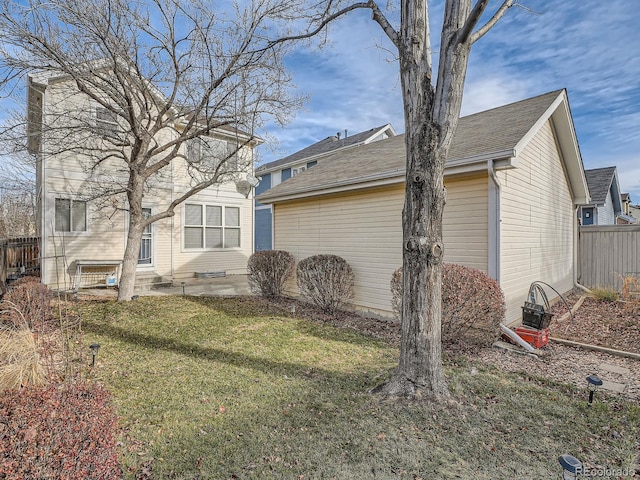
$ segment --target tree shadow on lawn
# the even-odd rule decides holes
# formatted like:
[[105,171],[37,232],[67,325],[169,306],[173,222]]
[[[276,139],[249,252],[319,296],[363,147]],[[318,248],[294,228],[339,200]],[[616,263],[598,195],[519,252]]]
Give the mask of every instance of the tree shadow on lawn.
[[332,379],[331,383],[338,383],[350,381],[362,380],[361,374],[344,373],[333,370],[325,369],[316,365],[308,365],[284,361],[277,361],[262,357],[223,349],[204,346],[158,336],[136,333],[111,323],[107,324],[88,323],[84,325],[84,331],[102,335],[148,349],[155,349],[197,358],[201,358],[207,361],[223,363],[234,367],[247,368],[267,374],[285,375],[291,378],[323,379],[323,384]]

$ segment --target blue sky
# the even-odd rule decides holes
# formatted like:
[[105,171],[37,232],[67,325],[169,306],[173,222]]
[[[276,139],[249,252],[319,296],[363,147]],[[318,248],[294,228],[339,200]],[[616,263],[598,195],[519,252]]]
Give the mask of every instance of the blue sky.
[[[640,203],[640,27],[640,10],[635,2],[624,0],[519,0],[536,14],[517,7],[512,8],[496,27],[474,45],[467,77],[462,114],[466,115],[561,88],[567,88],[585,169],[617,165],[622,191],[631,193],[633,203]],[[329,43],[322,49],[299,49],[288,58],[287,65],[299,92],[310,97],[305,107],[285,128],[271,127],[267,132],[279,141],[275,149],[261,147],[260,160],[267,161],[278,159],[344,129],[354,133],[391,122],[398,133],[404,131],[397,62],[393,59],[392,46],[382,31],[366,12],[357,12],[333,25],[329,33]],[[437,45],[442,2],[431,2],[433,42]],[[492,1],[490,8],[500,2]]]

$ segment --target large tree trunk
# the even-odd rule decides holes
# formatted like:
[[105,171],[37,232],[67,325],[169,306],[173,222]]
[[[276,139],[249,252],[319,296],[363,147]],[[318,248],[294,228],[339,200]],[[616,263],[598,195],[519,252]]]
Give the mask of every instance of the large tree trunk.
[[398,46],[405,117],[406,171],[405,202],[403,212],[403,273],[402,334],[399,366],[389,381],[381,388],[386,394],[413,397],[445,398],[449,396],[443,371],[441,337],[442,264],[444,256],[442,221],[446,198],[443,169],[459,118],[465,75],[471,44],[466,40],[461,42],[458,33],[468,17],[471,9],[471,2],[447,2],[441,44],[437,89],[432,86],[427,6],[426,0],[402,0],[402,23]]

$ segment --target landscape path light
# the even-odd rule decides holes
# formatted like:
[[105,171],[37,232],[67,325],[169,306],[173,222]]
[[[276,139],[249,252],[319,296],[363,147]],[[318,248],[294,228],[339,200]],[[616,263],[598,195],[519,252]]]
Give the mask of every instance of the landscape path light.
[[597,375],[593,374],[587,377],[586,379],[588,383],[590,393],[589,394],[589,405],[592,405],[595,392],[598,388],[603,385],[603,382]]
[[564,454],[559,457],[558,460],[563,469],[563,473],[562,480],[570,480],[579,478],[579,477],[583,471],[583,465],[581,461],[569,454]]
[[100,344],[96,343],[94,343],[89,346],[91,352],[92,358],[90,366],[92,367],[95,365],[95,361],[98,351],[100,347]]

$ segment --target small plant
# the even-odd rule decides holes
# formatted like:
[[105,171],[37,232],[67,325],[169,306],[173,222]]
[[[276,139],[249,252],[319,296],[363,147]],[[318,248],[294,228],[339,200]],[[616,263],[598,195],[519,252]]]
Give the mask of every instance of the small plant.
[[612,289],[604,287],[597,287],[591,289],[592,295],[595,300],[599,302],[612,302],[617,301],[618,295],[616,291]]
[[284,288],[285,283],[292,273],[295,262],[294,256],[289,252],[277,250],[268,250],[254,253],[249,259],[248,264],[248,280],[251,290],[256,293],[266,297],[276,297],[281,295]]
[[338,309],[353,297],[354,274],[348,262],[339,256],[323,254],[309,257],[299,262],[297,269],[297,284],[303,297],[324,310],[332,312]]
[[637,275],[633,275],[628,274],[622,277],[623,282],[621,295],[622,299],[625,303],[627,308],[633,310],[637,310],[640,306],[640,280]]
[[[503,293],[498,283],[482,271],[469,267],[457,264],[445,263],[443,267],[442,288],[442,340],[446,343],[452,343],[462,337],[470,339],[469,333],[473,329],[473,339],[480,343],[487,343],[497,336],[499,325],[505,315],[505,302]],[[396,319],[400,319],[402,300],[402,268],[393,272],[391,282],[392,306]]]
[[53,478],[69,480],[90,478],[111,479],[121,478],[122,474],[118,461],[116,442],[117,419],[109,403],[109,396],[105,389],[97,384],[80,383],[78,384],[52,385],[38,388],[32,387],[5,391],[0,398],[0,425],[4,425],[0,433],[0,478]]

